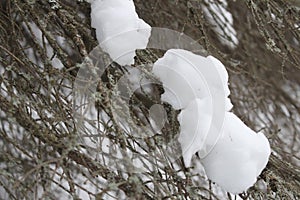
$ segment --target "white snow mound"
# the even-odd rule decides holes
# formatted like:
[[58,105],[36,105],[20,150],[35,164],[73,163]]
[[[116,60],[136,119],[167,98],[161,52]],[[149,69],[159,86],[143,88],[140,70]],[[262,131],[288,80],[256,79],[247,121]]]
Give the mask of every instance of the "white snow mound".
[[178,49],[171,49],[166,52],[164,56],[155,62],[153,68],[153,72],[162,81],[165,92],[162,96],[162,100],[169,103],[176,109],[182,109],[188,106],[191,101],[196,98],[204,98],[210,96],[219,97],[217,101],[223,101],[222,104],[225,103],[225,109],[229,111],[232,107],[231,101],[227,97],[230,93],[227,82],[228,82],[228,74],[221,62],[217,62],[215,58],[211,56],[207,57],[200,56],[186,50]]
[[151,26],[146,23],[141,19],[138,16],[136,12],[133,0],[95,0],[91,2],[91,25],[96,29],[96,33],[97,39],[102,49],[109,54],[112,59],[116,62],[121,65],[129,65],[134,64],[134,57],[136,56],[135,49],[143,49],[147,46],[149,38],[151,34]]
[[255,132],[248,127],[233,113],[227,112],[225,115],[225,123],[222,135],[210,153],[203,159],[201,161],[205,169],[207,175],[209,179],[215,182],[227,191],[236,194],[244,192],[256,182],[256,179],[266,166],[271,152],[269,143],[264,134]]
[[227,191],[235,194],[245,191],[255,183],[258,176],[266,166],[270,153],[270,146],[266,137],[261,133],[256,133],[244,124],[237,116],[230,112],[232,105],[229,98],[230,92],[228,85],[228,74],[223,64],[217,59],[211,56],[205,57],[197,55],[185,50],[177,49],[171,49],[166,52],[164,56],[155,62],[153,68],[153,73],[161,79],[165,91],[162,95],[162,100],[167,102],[172,105],[175,109],[181,109],[181,113],[177,116],[180,124],[180,134],[178,140],[181,145],[183,159],[186,167],[190,167],[193,155],[198,152],[199,157],[209,179],[215,182]]

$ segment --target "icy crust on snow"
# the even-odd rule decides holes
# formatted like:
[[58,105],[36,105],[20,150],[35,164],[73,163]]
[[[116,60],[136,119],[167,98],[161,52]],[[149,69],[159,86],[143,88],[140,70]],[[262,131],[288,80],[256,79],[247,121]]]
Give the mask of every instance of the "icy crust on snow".
[[136,12],[133,0],[95,0],[91,2],[91,25],[96,29],[96,33],[97,39],[102,49],[109,54],[112,59],[116,62],[121,65],[129,65],[134,64],[134,57],[136,56],[135,49],[142,49],[146,48],[151,32],[151,26],[146,23],[141,19],[138,16]]
[[265,167],[268,161],[270,154],[270,146],[266,137],[261,133],[256,133],[248,127],[235,115],[231,112],[232,106],[231,102],[229,98],[230,92],[228,85],[228,74],[223,64],[217,59],[212,56],[205,57],[180,49],[171,49],[166,52],[164,56],[155,62],[153,68],[153,72],[162,81],[165,92],[162,96],[162,100],[168,102],[176,109],[181,109],[178,119],[180,126],[180,134],[178,139],[181,145],[183,159],[186,166],[190,168],[192,158],[195,153],[198,153],[207,175],[209,179],[215,182],[230,193],[240,193],[245,191],[255,183],[257,177]]

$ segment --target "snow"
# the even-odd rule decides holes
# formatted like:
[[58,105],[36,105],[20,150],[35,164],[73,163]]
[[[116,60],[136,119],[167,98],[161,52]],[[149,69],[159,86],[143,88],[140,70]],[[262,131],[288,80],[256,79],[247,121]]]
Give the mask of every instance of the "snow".
[[136,56],[135,49],[142,49],[146,48],[151,32],[151,27],[141,19],[138,16],[135,10],[134,2],[131,0],[95,0],[91,2],[91,21],[92,27],[96,28],[96,33],[97,39],[102,49],[109,54],[112,59],[116,62],[121,65],[129,65],[134,64],[134,57]]
[[178,140],[181,144],[182,154],[186,167],[190,167],[193,155],[198,152],[199,157],[208,178],[215,182],[227,191],[236,194],[245,191],[255,183],[258,176],[266,166],[270,153],[270,146],[266,137],[261,133],[256,133],[248,127],[234,114],[230,111],[233,107],[229,98],[230,92],[228,85],[228,74],[223,64],[217,59],[212,56],[205,57],[180,49],[171,49],[166,52],[164,56],[155,62],[153,68],[153,73],[162,81],[165,92],[162,95],[162,100],[167,102],[172,105],[175,109],[181,109],[178,119],[180,126],[180,134]]
[[256,181],[256,177],[260,174],[267,164],[270,153],[270,146],[266,137],[261,133],[256,133],[248,127],[234,114],[228,111],[225,115],[225,121],[222,135],[210,153],[201,161],[205,169],[207,176],[213,181],[229,192],[236,194],[244,191],[253,185]]
[[[185,50],[179,49],[171,49],[166,52],[164,56],[155,62],[152,71],[163,82],[165,93],[161,96],[162,100],[169,103],[176,109],[181,109],[186,107],[194,98],[203,98],[209,96],[215,96],[215,95],[227,97],[230,93],[227,82],[228,80],[228,74],[225,68],[221,63],[216,61],[214,57],[210,56],[206,58]],[[226,110],[230,110],[232,107],[230,100],[226,98],[221,98],[226,100],[225,101]]]
[[203,6],[203,10],[208,20],[213,26],[213,28],[218,35],[221,43],[222,43],[233,49],[238,45],[237,33],[233,26],[233,18],[230,12],[227,11],[227,1],[225,0],[219,0],[217,4],[216,5],[215,1],[209,0],[205,0],[205,6]]
[[212,122],[212,103],[210,98],[201,99],[195,98],[197,99],[192,100],[190,104],[184,109],[181,112],[178,116],[178,120],[180,124],[181,131],[178,139],[181,145],[182,149],[184,162],[188,168],[191,164],[191,160],[193,155],[198,151],[202,149],[207,135],[209,131],[210,125]]
[[164,56],[155,62],[152,70],[155,75],[159,77],[162,82],[165,91],[161,97],[162,100],[169,103],[176,109],[184,109],[178,117],[178,120],[181,126],[179,139],[184,157],[185,164],[188,168],[191,162],[191,158],[196,152],[200,152],[200,157],[204,157],[212,149],[220,135],[220,130],[223,125],[225,111],[231,110],[232,106],[231,102],[228,96],[230,93],[228,86],[228,74],[223,64],[215,58],[211,56],[205,57],[200,56],[186,50],[178,49],[171,49],[166,52]]
[[[181,111],[177,118],[180,124],[180,133],[178,139],[181,146],[185,166],[190,167],[193,154],[198,153],[201,162],[208,178],[215,182],[227,191],[236,194],[245,191],[255,183],[258,176],[266,166],[271,150],[267,138],[261,133],[256,133],[248,127],[234,114],[230,111],[233,106],[229,98],[230,92],[228,85],[228,74],[223,64],[217,59],[212,56],[204,57],[182,49],[169,49],[164,56],[156,61],[153,66],[152,72],[162,81],[164,89],[161,99]],[[102,49],[109,54],[112,59],[121,65],[129,65],[134,64],[135,50],[146,48],[150,37],[151,27],[138,17],[132,0],[90,0],[92,10],[91,15],[92,25],[96,30],[96,35]],[[235,30],[233,28],[233,17],[226,9],[228,3],[224,0],[220,1],[220,5],[213,4],[208,0],[204,1],[207,6],[204,10],[209,19],[215,27],[215,31],[219,33],[221,42],[234,49],[238,43]]]

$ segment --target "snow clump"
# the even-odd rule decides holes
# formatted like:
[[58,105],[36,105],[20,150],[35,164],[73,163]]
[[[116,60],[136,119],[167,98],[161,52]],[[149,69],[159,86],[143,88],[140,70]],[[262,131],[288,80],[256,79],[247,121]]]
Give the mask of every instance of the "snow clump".
[[271,151],[269,143],[266,137],[261,133],[256,133],[244,124],[235,114],[230,111],[233,107],[229,98],[230,92],[228,85],[228,74],[223,64],[217,59],[212,56],[204,57],[182,49],[171,49],[166,52],[164,56],[154,63],[153,72],[162,81],[165,92],[162,95],[162,100],[167,102],[172,105],[175,109],[181,109],[181,113],[178,116],[180,127],[179,141],[181,145],[184,162],[187,167],[191,167],[191,161],[194,154],[197,153],[209,179],[215,182],[227,191],[235,194],[244,192],[256,182],[258,176],[265,167],[268,161]]
[[116,62],[121,65],[129,65],[134,64],[134,57],[136,56],[135,49],[143,49],[147,46],[149,38],[151,34],[151,26],[146,23],[141,19],[138,16],[135,10],[135,6],[133,0],[94,0],[90,1],[91,5],[91,24],[96,30],[96,35],[101,48],[110,55],[111,58]]

